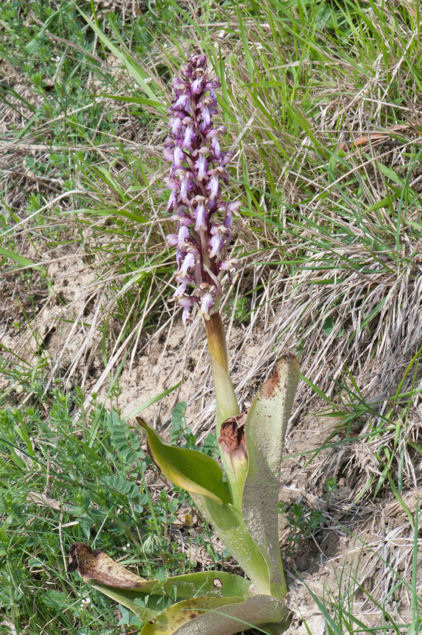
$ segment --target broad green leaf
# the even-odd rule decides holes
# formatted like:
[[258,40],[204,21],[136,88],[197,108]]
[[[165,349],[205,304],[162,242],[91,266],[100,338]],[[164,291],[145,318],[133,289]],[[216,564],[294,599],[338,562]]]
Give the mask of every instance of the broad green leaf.
[[145,580],[111,559],[108,555],[101,551],[93,551],[89,546],[82,543],[77,543],[71,547],[70,556],[69,571],[77,570],[84,580],[99,591],[123,605],[143,619],[152,619],[171,603],[196,596],[220,598],[237,596],[243,599],[247,597],[250,585],[249,581],[239,576],[225,572],[211,571],[201,572],[172,577],[162,581],[154,580]]
[[190,493],[205,496],[220,504],[231,502],[231,498],[228,486],[223,480],[223,473],[218,463],[208,456],[198,451],[175,447],[163,442],[160,438],[142,419],[138,418],[138,422],[144,429],[147,435],[148,447],[151,457],[165,477],[169,479],[172,483],[184,489]]
[[[243,598],[215,598],[197,597],[184,600],[167,608],[153,618],[153,622],[145,625],[140,632],[140,635],[172,635],[179,632],[194,633],[202,632],[196,630],[196,619],[204,616],[204,614],[215,618],[215,614],[209,611],[220,610],[224,607],[231,606],[237,602],[241,602]],[[207,634],[218,631],[205,631]]]
[[[102,551],[93,551],[89,546],[82,543],[77,543],[71,547],[70,554],[69,571],[77,570],[84,580],[106,595],[112,598],[138,615],[145,617],[147,611],[161,611],[170,603],[197,596],[219,598],[237,596],[245,599],[249,594],[250,582],[244,578],[224,571],[203,571],[168,578],[164,580],[145,580],[115,561]],[[148,605],[143,607],[141,601],[148,597]]]
[[280,475],[283,447],[286,429],[300,375],[299,363],[293,355],[286,355],[279,360],[275,373],[261,387],[250,408],[246,423],[246,444],[248,455],[248,471],[243,494],[243,516],[248,529],[267,561],[270,573],[270,580],[273,587],[272,593],[281,598],[286,594],[286,588],[280,554],[278,534],[278,500],[280,485]]
[[239,597],[225,598],[206,598],[198,597],[180,602],[166,609],[156,617],[153,623],[145,625],[141,631],[141,635],[202,635],[229,635],[243,631],[249,627],[270,625],[270,632],[282,633],[288,627],[288,611],[283,603],[267,595],[255,595],[245,600]]
[[188,491],[201,512],[212,525],[225,546],[237,560],[258,590],[263,593],[269,593],[269,575],[266,561],[247,529],[241,514],[231,503],[231,499],[227,485],[223,480],[223,473],[218,463],[205,455],[196,451],[173,447],[161,441],[158,435],[142,420],[137,420],[147,433],[149,451],[154,461],[164,475],[172,482]]
[[218,463],[200,452],[174,447],[162,442],[158,435],[144,422],[138,417],[138,421],[147,433],[148,447],[151,457],[164,475],[174,484],[188,491],[201,512],[211,524],[226,547],[241,566],[259,591],[263,593],[270,593],[268,568],[265,558],[251,536],[239,510],[232,506],[227,484],[223,480],[223,473]]
[[237,575],[226,572],[212,571],[203,571],[194,573],[170,577],[163,581],[152,580],[142,583],[142,588],[145,593],[151,594],[168,596],[176,600],[193,597],[198,595],[208,597],[213,596],[217,597],[240,596],[245,597],[248,595],[251,583],[247,579]]
[[192,494],[192,498],[202,514],[212,526],[215,532],[226,548],[238,562],[253,584],[257,592],[270,594],[269,571],[265,558],[251,536],[239,511],[231,504],[220,505],[208,497]]
[[138,604],[139,600],[143,601],[146,597],[146,594],[140,592],[99,584],[101,583],[89,582],[90,586],[130,610],[141,619],[146,621],[155,619],[155,618],[163,609],[163,598],[159,597],[148,597],[146,601],[147,605]]

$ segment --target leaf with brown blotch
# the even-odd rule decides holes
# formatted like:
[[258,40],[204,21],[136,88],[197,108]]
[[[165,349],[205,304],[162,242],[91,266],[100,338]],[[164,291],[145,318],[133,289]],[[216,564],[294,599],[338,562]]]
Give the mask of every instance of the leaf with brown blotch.
[[[250,596],[250,581],[239,576],[225,572],[207,571],[168,578],[164,581],[142,579],[111,559],[108,555],[99,550],[92,550],[87,544],[77,543],[71,546],[68,571],[72,572],[78,570],[81,576],[96,589],[130,610],[148,623],[145,627],[145,633],[169,634],[175,632],[175,628],[182,628],[186,635],[201,632],[235,633],[239,628],[239,620],[246,615],[248,623],[255,624],[278,620],[284,617],[286,612],[284,605],[270,596]],[[200,630],[190,629],[189,623],[196,624],[198,619]],[[217,630],[211,631],[215,619],[219,620]],[[144,600],[144,604],[139,604],[138,599]],[[171,606],[163,609],[170,602]],[[222,507],[214,503],[218,509]],[[212,499],[205,499],[212,503]]]
[[146,594],[141,585],[147,582],[110,558],[107,554],[99,550],[92,550],[88,545],[81,543],[75,543],[70,549],[70,559],[68,567],[68,572],[78,571],[82,578],[94,588],[130,610],[144,620],[153,620],[162,609],[157,603],[148,602],[148,606],[139,606],[135,600],[145,598]]
[[243,491],[242,510],[245,523],[252,537],[264,555],[269,569],[273,596],[283,597],[286,592],[284,577],[281,561],[278,537],[278,513],[277,504],[280,485],[280,475],[285,433],[300,375],[299,361],[291,354],[287,353],[280,358],[273,374],[263,383],[250,408],[245,426],[248,457],[248,472]]
[[222,423],[218,440],[221,457],[230,486],[234,505],[240,512],[242,508],[242,501],[243,489],[248,467],[245,433],[245,424],[247,415],[243,412],[227,419]]
[[70,559],[68,567],[68,573],[77,570],[85,581],[94,581],[106,585],[118,588],[127,589],[134,589],[145,582],[146,580],[133,573],[115,561],[103,551],[97,550],[92,550],[88,545],[81,543],[74,543],[70,549]]
[[256,595],[244,599],[239,597],[213,598],[195,597],[173,605],[155,617],[153,621],[145,625],[141,631],[141,635],[172,635],[176,633],[182,635],[198,635],[202,633],[210,635],[231,635],[242,631],[249,626],[260,626],[264,628],[261,632],[282,633],[287,629],[290,620],[289,611],[283,603],[268,595]]
[[171,577],[160,581],[156,579],[146,580],[134,574],[113,560],[105,552],[92,550],[87,544],[77,543],[70,548],[70,557],[68,572],[78,571],[85,581],[127,590],[131,592],[131,597],[139,597],[143,595],[153,595],[180,599],[195,596],[200,591],[201,596],[247,596],[250,582],[244,578],[227,572],[213,571],[205,571]]

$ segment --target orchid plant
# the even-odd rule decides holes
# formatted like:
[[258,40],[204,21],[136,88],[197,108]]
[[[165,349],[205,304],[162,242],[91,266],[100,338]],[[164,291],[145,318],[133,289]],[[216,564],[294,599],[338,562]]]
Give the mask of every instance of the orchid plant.
[[232,237],[232,219],[240,204],[236,201],[225,200],[223,192],[228,190],[227,164],[231,156],[220,148],[220,138],[226,129],[214,124],[219,82],[207,72],[207,61],[205,55],[192,55],[173,82],[174,99],[170,108],[169,136],[164,143],[164,156],[171,164],[168,185],[171,190],[167,209],[178,228],[167,239],[169,245],[175,247],[177,265],[175,298],[183,310],[183,322],[190,321],[195,305],[203,315],[216,398],[216,429],[222,465],[201,452],[171,446],[164,442],[148,424],[138,419],[146,435],[149,453],[162,474],[174,484],[188,491],[197,507],[246,574],[246,578],[221,571],[208,571],[168,578],[166,581],[146,580],[127,570],[104,553],[79,543],[71,547],[69,571],[77,569],[85,580],[104,593],[130,609],[146,622],[140,631],[143,635],[204,633],[217,635],[235,633],[252,626],[259,626],[269,633],[282,633],[288,625],[288,612],[284,600],[287,590],[280,554],[278,532],[278,492],[284,437],[299,378],[299,363],[293,355],[286,354],[277,363],[275,372],[260,388],[247,414],[240,412],[229,373],[226,343],[220,312],[224,281],[240,265],[227,254]]

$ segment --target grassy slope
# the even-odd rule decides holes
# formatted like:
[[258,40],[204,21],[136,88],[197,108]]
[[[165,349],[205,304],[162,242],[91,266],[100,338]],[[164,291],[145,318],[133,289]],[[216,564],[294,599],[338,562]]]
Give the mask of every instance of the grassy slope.
[[[114,372],[126,353],[135,354],[140,322],[146,326],[165,319],[171,271],[158,219],[167,197],[161,186],[164,171],[159,148],[165,129],[161,105],[169,101],[168,78],[192,49],[204,49],[222,81],[221,107],[234,153],[231,178],[234,195],[242,200],[236,249],[246,265],[236,285],[247,301],[234,303],[234,314],[246,327],[245,346],[255,319],[267,327],[266,342],[251,371],[235,379],[243,387],[266,368],[268,357],[292,343],[300,355],[305,375],[341,422],[336,440],[344,445],[357,496],[373,496],[390,487],[399,498],[419,481],[412,467],[420,452],[420,423],[417,416],[420,374],[420,218],[420,105],[421,77],[420,16],[417,2],[378,5],[373,2],[292,2],[198,3],[195,8],[166,3],[135,17],[118,9],[108,16],[99,4],[96,34],[70,2],[27,9],[24,2],[8,7],[0,24],[9,46],[3,51],[6,82],[2,88],[4,164],[1,266],[10,270],[0,291],[9,305],[18,290],[17,310],[3,311],[9,331],[19,333],[37,314],[49,291],[48,277],[41,270],[12,271],[28,264],[22,257],[40,263],[82,248],[88,253],[87,264],[102,281],[91,301],[98,307],[101,289],[107,295],[115,329],[103,310],[90,326],[104,331],[102,362]],[[159,496],[152,505],[143,481],[148,465],[133,434],[127,450],[127,430],[117,417],[96,406],[86,415],[82,391],[65,391],[41,340],[35,367],[6,349],[2,368],[0,548],[2,552],[0,604],[5,614],[4,632],[114,632],[117,620],[130,621],[126,614],[117,616],[110,602],[95,594],[88,604],[89,588],[65,574],[65,556],[72,541],[85,540],[118,555],[129,543],[130,562],[143,562],[142,576],[190,569],[169,540],[166,529],[180,503]],[[354,632],[353,618],[332,611],[336,632]],[[367,470],[361,447],[369,448],[376,472]],[[410,592],[416,622],[418,602],[416,581]],[[117,45],[118,60],[109,51],[103,32]],[[331,454],[324,473],[329,473],[337,458]],[[126,65],[130,50],[140,66]],[[367,443],[348,443],[350,432]]]

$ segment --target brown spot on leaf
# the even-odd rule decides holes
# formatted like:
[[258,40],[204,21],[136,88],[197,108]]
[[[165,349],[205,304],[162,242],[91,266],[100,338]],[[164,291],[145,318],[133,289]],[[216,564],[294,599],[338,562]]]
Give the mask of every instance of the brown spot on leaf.
[[70,572],[74,572],[78,567],[78,563],[76,555],[77,550],[81,543],[74,543],[70,548],[69,562],[67,570],[68,574]]
[[83,543],[74,543],[70,549],[70,558],[68,568],[68,573],[78,569],[79,573],[84,576],[91,570],[95,569],[97,556],[98,557],[102,552],[98,550],[93,550],[87,545]]
[[272,398],[274,395],[274,393],[279,384],[280,378],[278,370],[276,370],[274,374],[269,377],[264,383],[261,388],[260,392],[262,397],[268,399]]
[[245,435],[245,424],[247,416],[245,413],[241,413],[224,421],[221,427],[220,436],[218,440],[222,450],[224,453],[228,454],[231,460],[238,459],[246,459],[247,455]]
[[277,365],[275,372],[265,381],[260,390],[260,394],[263,398],[267,399],[271,399],[274,395],[275,390],[279,386],[280,382],[280,376],[279,372],[278,367],[283,362],[289,365],[291,365],[294,360],[296,360],[295,356],[291,353],[287,352],[280,359]]

